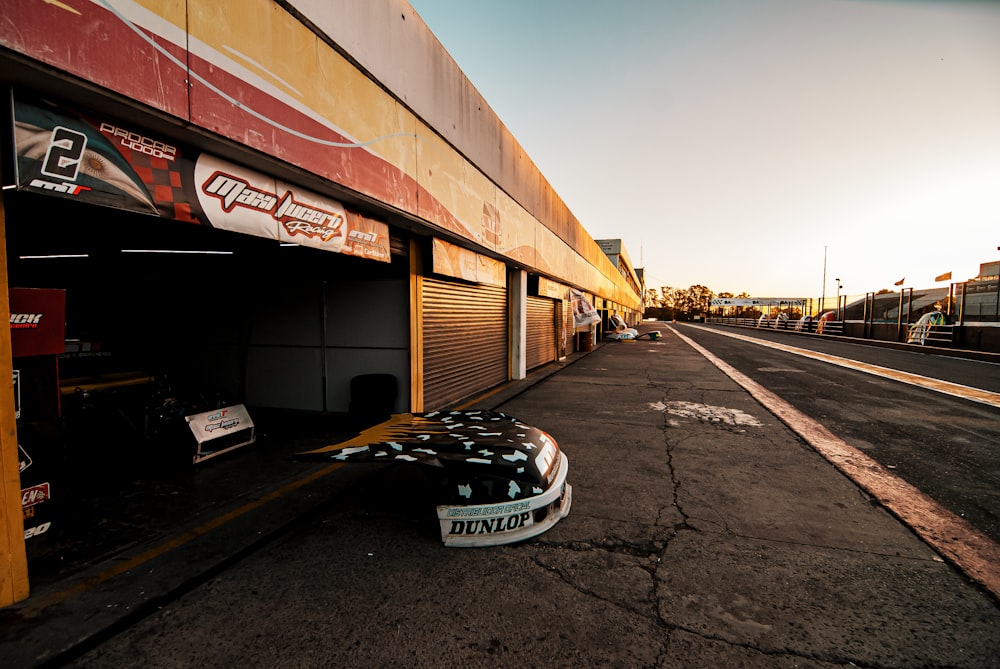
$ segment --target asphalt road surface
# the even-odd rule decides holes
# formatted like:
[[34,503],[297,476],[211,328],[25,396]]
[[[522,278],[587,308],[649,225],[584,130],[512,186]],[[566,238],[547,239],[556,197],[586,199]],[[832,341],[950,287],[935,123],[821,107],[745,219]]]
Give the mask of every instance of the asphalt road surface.
[[[153,546],[139,545],[55,592],[44,589],[10,612],[0,654],[10,666],[133,667],[589,667],[743,667],[748,669],[925,667],[1000,668],[1000,608],[992,591],[951,562],[827,459],[751,393],[684,339],[690,337],[739,366],[853,444],[917,478],[945,468],[963,471],[920,484],[942,497],[954,488],[953,507],[995,530],[996,482],[988,457],[975,466],[969,452],[987,453],[997,440],[998,410],[736,341],[711,330],[658,324],[662,339],[604,343],[518,388],[482,398],[475,408],[499,409],[550,433],[568,457],[573,510],[550,531],[524,543],[480,549],[442,547],[429,480],[407,465],[303,467],[303,483],[260,494],[243,514],[221,507],[196,527]],[[255,461],[254,450],[209,465],[236,474],[237,463]],[[996,578],[995,560],[986,565],[987,576]],[[995,375],[988,366],[969,373]]]
[[727,336],[734,333],[767,342],[775,342],[989,391],[1000,392],[1000,364],[864,345],[830,339],[723,326],[689,326],[680,330],[729,364],[830,429],[834,434],[880,463],[994,540],[1000,541],[1000,409],[872,375]]

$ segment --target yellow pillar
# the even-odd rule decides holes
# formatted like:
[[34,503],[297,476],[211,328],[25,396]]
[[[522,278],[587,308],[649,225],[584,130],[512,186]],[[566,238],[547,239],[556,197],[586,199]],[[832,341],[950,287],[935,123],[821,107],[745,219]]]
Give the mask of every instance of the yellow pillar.
[[[18,446],[14,408],[12,354],[10,331],[9,326],[0,326],[0,606],[7,606],[28,597],[29,587],[22,512]],[[0,190],[0,317],[9,323],[10,313],[7,268],[6,223],[3,190]]]
[[409,254],[410,266],[410,385],[410,412],[423,412],[424,399],[423,389],[423,343],[422,310],[423,288],[421,244],[414,238],[410,244]]

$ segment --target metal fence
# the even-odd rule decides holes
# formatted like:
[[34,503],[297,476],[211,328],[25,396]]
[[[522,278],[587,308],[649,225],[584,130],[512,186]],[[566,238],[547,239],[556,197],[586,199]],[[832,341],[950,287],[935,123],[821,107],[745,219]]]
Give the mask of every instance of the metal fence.
[[[951,284],[947,287],[924,289],[909,288],[898,291],[883,291],[852,296],[839,294],[823,299],[799,301],[799,306],[777,304],[773,306],[718,307],[709,310],[707,321],[749,327],[838,336],[846,336],[929,346],[956,347],[991,352],[1000,352],[1000,291],[995,277]],[[937,313],[942,315],[921,323],[921,317]]]
[[856,320],[820,320],[805,318],[793,321],[781,318],[748,318],[709,316],[705,322],[710,323],[739,326],[758,329],[769,329],[819,335],[860,337],[888,341],[902,341],[906,343],[933,346],[953,346],[957,341],[960,328],[953,324],[915,324],[879,323],[869,324]]
[[805,314],[817,319],[829,311],[837,321],[864,321],[870,323],[895,323],[903,325],[914,323],[925,313],[937,310],[945,315],[949,323],[957,325],[987,323],[1000,323],[1000,292],[996,278],[949,284],[948,286],[925,289],[907,288],[902,290],[850,295],[845,294],[805,300],[801,306],[788,303],[775,306],[722,307],[711,309],[709,315],[715,317],[731,317],[756,320],[763,316],[769,319],[785,318],[794,322]]
[[818,321],[809,317],[792,320],[780,316],[773,318],[763,316],[756,318],[720,317],[708,317],[707,322],[758,328],[801,332],[810,333],[839,335],[844,333],[844,322],[831,320],[823,321]]

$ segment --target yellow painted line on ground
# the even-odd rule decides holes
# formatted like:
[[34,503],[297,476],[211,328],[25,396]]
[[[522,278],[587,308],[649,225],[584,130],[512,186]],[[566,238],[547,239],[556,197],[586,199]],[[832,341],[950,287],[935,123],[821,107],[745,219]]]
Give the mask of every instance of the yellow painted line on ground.
[[754,344],[817,360],[927,389],[1000,408],[1000,393],[994,392],[910,373],[858,361],[738,334],[710,328],[710,332]]
[[670,330],[743,388],[819,453],[919,535],[928,545],[995,596],[1000,598],[1000,547],[965,520],[950,512],[924,493],[898,477],[873,459],[846,443],[823,426],[728,364],[695,342],[668,326]]
[[171,550],[178,548],[241,516],[302,487],[344,466],[344,463],[335,463],[307,475],[221,516],[215,517],[196,527],[93,576],[77,582],[69,587],[34,601],[28,599],[28,605],[23,609],[25,617],[32,617],[45,609],[70,597],[87,591],[123,573],[136,568]]
[[489,397],[496,394],[512,385],[510,382],[499,386],[490,391],[487,392],[455,407],[456,410],[464,410],[475,405]]

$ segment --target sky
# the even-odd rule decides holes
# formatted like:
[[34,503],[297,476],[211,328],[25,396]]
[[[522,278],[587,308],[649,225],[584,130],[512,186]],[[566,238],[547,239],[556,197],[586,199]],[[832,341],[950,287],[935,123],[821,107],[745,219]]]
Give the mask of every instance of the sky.
[[977,276],[980,263],[1000,260],[1000,0],[409,0],[593,239],[621,238],[634,265],[645,268],[647,287],[705,285],[714,292],[746,293],[754,297],[829,297],[838,293],[860,296],[883,289],[945,287],[934,278],[949,271],[957,282]]

